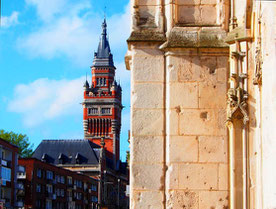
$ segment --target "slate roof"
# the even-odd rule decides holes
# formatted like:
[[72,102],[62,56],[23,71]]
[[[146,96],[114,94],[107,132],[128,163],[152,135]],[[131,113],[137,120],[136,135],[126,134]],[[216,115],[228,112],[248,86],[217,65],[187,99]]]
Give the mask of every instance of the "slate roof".
[[107,38],[107,34],[106,30],[107,26],[105,18],[104,21],[102,24],[102,32],[97,52],[95,52],[94,57],[93,66],[98,67],[106,67],[104,66],[114,67],[113,58],[113,56],[111,52],[109,42]]
[[34,152],[33,157],[43,161],[44,160],[49,163],[54,164],[62,164],[66,165],[81,164],[98,165],[99,161],[100,151],[100,146],[97,145],[88,140],[80,139],[82,140],[43,140],[39,145]]

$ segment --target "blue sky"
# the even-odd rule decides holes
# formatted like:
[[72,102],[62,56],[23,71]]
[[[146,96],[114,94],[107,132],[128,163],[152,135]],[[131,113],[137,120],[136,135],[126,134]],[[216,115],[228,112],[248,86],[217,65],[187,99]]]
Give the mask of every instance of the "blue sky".
[[108,0],[2,0],[2,13],[0,35],[0,129],[26,134],[34,145],[35,149],[42,139],[70,139],[83,138],[82,115],[82,88],[86,73],[91,78],[90,66],[93,60],[93,54],[97,47],[101,31],[101,24],[103,20],[105,4],[106,6],[107,26],[110,42],[115,64],[117,68],[116,77],[121,83],[123,90],[123,103],[125,107],[122,114],[121,149],[121,159],[125,161],[125,154],[129,146],[127,140],[130,123],[129,117],[130,105],[130,72],[125,69],[124,58],[127,49],[126,40],[129,36],[130,26],[130,12],[128,0],[118,0],[114,1]]

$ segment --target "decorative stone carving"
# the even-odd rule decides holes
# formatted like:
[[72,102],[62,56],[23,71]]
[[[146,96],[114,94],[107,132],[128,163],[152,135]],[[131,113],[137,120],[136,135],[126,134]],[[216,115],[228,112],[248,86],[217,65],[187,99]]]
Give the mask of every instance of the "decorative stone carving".
[[248,94],[245,89],[245,79],[247,79],[247,75],[243,72],[242,68],[243,64],[243,60],[246,55],[245,53],[240,50],[239,42],[237,40],[236,43],[236,51],[232,52],[231,55],[232,59],[234,59],[235,63],[235,67],[234,71],[231,75],[230,80],[234,87],[233,87],[228,90],[227,97],[228,97],[227,102],[227,122],[232,121],[235,116],[234,116],[239,110],[242,115],[242,118],[238,117],[237,119],[243,119],[243,123],[246,124],[249,119],[248,113],[247,110],[247,104]]
[[261,37],[258,37],[258,40],[256,48],[255,57],[255,73],[253,81],[254,86],[255,85],[261,85],[262,83],[262,67],[263,61],[262,57],[261,42]]
[[237,89],[231,88],[229,89],[227,95],[228,96],[227,103],[227,121],[232,121],[233,118],[236,111],[237,112],[239,109],[243,117],[243,121],[245,125],[249,119],[249,117],[247,111],[247,103],[246,101],[248,97],[247,91],[246,93],[243,89],[239,88],[235,88]]

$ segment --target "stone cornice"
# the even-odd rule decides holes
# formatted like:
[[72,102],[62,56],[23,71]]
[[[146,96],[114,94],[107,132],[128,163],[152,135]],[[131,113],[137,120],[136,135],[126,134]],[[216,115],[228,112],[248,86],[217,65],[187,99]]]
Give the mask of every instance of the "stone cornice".
[[133,31],[130,36],[127,40],[127,43],[138,42],[161,42],[161,43],[166,41],[166,38],[164,33],[159,31],[154,30],[150,30],[146,29],[145,30]]
[[160,49],[165,51],[166,50],[172,48],[228,48],[228,43],[227,45],[224,41],[225,36],[226,38],[226,32],[214,28],[214,30],[198,30],[200,31],[194,30],[187,30],[186,28],[180,27],[174,27],[169,34],[167,40],[164,44],[160,46]]
[[229,44],[232,44],[236,42],[234,41],[250,41],[252,38],[250,29],[246,29],[242,27],[237,27],[228,33],[226,39],[225,37],[225,42]]

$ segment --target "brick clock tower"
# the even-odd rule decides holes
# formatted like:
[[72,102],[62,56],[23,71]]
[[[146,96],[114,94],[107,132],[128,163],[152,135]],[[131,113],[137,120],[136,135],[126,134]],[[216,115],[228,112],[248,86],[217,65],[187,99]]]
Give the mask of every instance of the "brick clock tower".
[[96,144],[100,145],[101,141],[101,137],[104,137],[107,157],[113,159],[115,164],[119,160],[120,152],[120,140],[121,118],[122,105],[121,100],[122,88],[115,80],[115,71],[116,69],[113,62],[113,55],[112,55],[107,37],[106,28],[107,26],[105,18],[102,27],[102,33],[97,52],[94,53],[94,59],[92,67],[91,65],[92,81],[91,86],[86,79],[84,86],[83,117],[84,137]]

